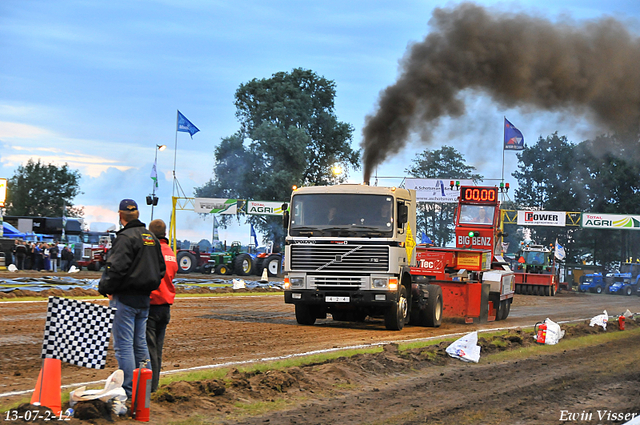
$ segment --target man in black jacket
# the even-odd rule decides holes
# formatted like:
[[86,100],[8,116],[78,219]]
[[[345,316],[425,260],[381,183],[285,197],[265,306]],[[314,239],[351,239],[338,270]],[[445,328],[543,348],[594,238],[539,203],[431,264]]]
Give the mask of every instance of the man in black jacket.
[[117,309],[113,325],[113,337],[115,354],[119,367],[125,373],[123,386],[128,397],[131,397],[133,372],[142,363],[148,363],[149,355],[146,340],[146,322],[148,317],[150,301],[150,293],[159,286],[166,269],[159,241],[138,219],[139,213],[136,202],[130,199],[125,199],[120,202],[119,211],[120,222],[124,227],[118,232],[112,247],[108,252],[106,266],[99,284],[99,293],[109,296],[111,306]]

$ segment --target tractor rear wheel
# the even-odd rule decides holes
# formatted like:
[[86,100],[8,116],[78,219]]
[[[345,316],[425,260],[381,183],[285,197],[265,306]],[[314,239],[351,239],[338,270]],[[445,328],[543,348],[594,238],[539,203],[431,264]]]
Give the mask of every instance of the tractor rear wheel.
[[178,266],[178,273],[182,274],[186,274],[190,273],[195,269],[196,265],[196,259],[194,255],[189,252],[184,251],[178,253],[177,258]]
[[249,254],[244,253],[237,256],[234,261],[234,271],[236,275],[242,276],[246,276],[250,275],[253,271],[253,260]]
[[277,277],[280,272],[281,266],[281,256],[277,254],[270,254],[263,262],[263,266],[267,268],[268,276],[271,277]]

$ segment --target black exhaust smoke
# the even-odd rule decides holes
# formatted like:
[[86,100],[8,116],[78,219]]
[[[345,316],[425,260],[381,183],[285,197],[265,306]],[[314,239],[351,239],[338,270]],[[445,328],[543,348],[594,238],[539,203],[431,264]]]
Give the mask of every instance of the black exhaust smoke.
[[396,83],[381,92],[376,113],[366,117],[363,138],[364,181],[369,181],[374,168],[388,156],[399,152],[405,145],[410,135],[417,133],[426,144],[440,117],[459,117],[466,111],[461,92],[466,89],[476,90],[488,95],[504,108],[523,107],[552,111],[563,110],[573,114],[588,114],[594,125],[612,130],[637,131],[640,114],[640,40],[620,22],[612,18],[584,22],[566,21],[555,22],[524,14],[498,13],[470,3],[464,3],[454,8],[436,8],[430,22],[433,30],[422,42],[412,45],[401,62],[400,75]]

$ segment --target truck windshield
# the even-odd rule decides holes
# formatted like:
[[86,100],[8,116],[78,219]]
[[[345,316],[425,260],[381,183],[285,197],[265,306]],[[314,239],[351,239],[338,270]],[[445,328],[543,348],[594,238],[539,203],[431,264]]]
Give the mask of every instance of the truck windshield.
[[369,236],[392,237],[394,218],[393,197],[382,195],[354,194],[302,194],[294,196],[292,202],[290,235],[295,236],[336,236],[340,237],[357,236]]
[[464,224],[492,224],[494,216],[495,208],[487,206],[476,205],[472,205],[462,204],[461,209],[459,223]]

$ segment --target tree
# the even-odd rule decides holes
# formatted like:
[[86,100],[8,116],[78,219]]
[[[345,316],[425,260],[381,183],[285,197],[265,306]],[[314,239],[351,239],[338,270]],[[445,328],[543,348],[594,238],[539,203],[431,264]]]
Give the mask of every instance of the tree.
[[[584,141],[577,145],[569,142],[565,136],[558,136],[557,132],[545,138],[540,137],[537,143],[518,154],[519,163],[517,171],[512,174],[518,180],[519,186],[515,193],[515,200],[518,208],[539,210],[629,214],[636,213],[640,201],[640,183],[637,178],[640,173],[639,156],[640,146],[626,135],[615,135],[601,136],[591,141]],[[600,264],[608,268],[613,264],[631,256],[637,257],[639,253],[637,232],[614,230],[535,227],[534,238],[537,243],[546,244],[554,243],[557,238],[567,249],[571,262],[587,259],[594,264]]]
[[[267,79],[255,79],[240,85],[235,95],[236,113],[242,128],[233,135],[224,139],[215,150],[214,177],[203,186],[194,190],[199,197],[221,197],[284,202],[289,200],[292,185],[325,185],[345,180],[348,173],[336,178],[331,172],[331,166],[339,162],[345,170],[359,168],[359,153],[351,148],[353,128],[350,124],[338,121],[334,111],[335,83],[308,70],[294,69],[290,73],[280,72]],[[277,217],[253,216],[248,219],[270,240],[282,237],[281,219]],[[227,220],[222,220],[222,225],[226,224]]]
[[[418,154],[412,161],[413,165],[404,171],[417,178],[454,179],[471,179],[475,181],[481,181],[484,177],[475,173],[476,167],[466,164],[464,157],[454,147],[444,146],[438,150],[426,150]],[[423,229],[429,235],[436,246],[445,246],[455,235],[454,217],[456,204],[419,203],[417,210],[417,227]]]
[[82,217],[84,213],[83,208],[74,207],[72,201],[77,195],[82,193],[79,188],[80,173],[74,170],[70,170],[67,164],[61,167],[50,164],[42,164],[39,159],[35,163],[30,158],[26,165],[18,167],[14,175],[8,180],[7,203],[7,214],[17,216],[27,216],[60,217],[64,214],[69,217]]

